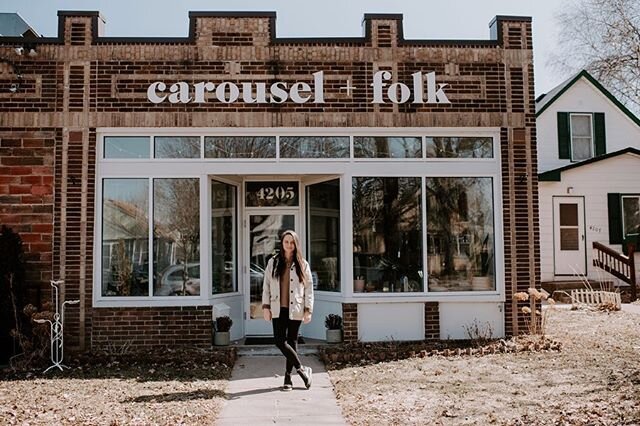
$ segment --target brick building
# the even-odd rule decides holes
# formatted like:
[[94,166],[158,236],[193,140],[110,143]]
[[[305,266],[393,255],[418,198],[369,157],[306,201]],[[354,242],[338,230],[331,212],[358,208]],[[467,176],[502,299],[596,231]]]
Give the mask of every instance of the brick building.
[[[538,212],[531,18],[498,16],[491,22],[488,40],[405,40],[401,15],[365,15],[363,38],[277,38],[274,13],[191,12],[188,38],[131,38],[102,36],[104,22],[98,12],[59,11],[59,36],[33,39],[0,37],[0,223],[20,231],[28,252],[30,284],[48,295],[50,279],[64,279],[63,298],[80,300],[79,308],[67,310],[68,343],[79,350],[108,345],[209,345],[211,316],[228,311],[233,319],[232,338],[270,333],[258,307],[265,262],[275,249],[279,231],[288,227],[297,229],[312,267],[316,297],[313,322],[303,327],[304,336],[324,339],[324,315],[337,312],[345,317],[345,340],[412,340],[465,337],[464,328],[474,321],[490,324],[495,335],[511,335],[524,326],[511,294],[539,284]],[[17,46],[36,55],[17,55]]]

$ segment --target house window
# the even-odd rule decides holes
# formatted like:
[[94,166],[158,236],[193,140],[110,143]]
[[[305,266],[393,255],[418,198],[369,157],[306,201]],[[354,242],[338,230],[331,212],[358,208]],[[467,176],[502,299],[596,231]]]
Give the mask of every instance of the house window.
[[640,196],[635,195],[633,196],[622,196],[622,210],[623,212],[622,217],[624,238],[632,236],[637,236],[640,232]]
[[580,161],[594,157],[592,114],[571,114],[570,119],[571,145],[572,161]]

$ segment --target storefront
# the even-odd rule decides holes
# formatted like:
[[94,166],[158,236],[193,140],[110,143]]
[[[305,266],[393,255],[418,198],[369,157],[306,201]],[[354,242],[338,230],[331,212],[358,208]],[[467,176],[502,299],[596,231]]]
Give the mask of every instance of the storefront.
[[[72,339],[80,348],[127,344],[135,346],[210,344],[210,318],[227,308],[233,320],[232,339],[271,333],[259,309],[264,269],[283,229],[297,230],[313,272],[316,301],[312,323],[302,329],[306,337],[324,339],[324,316],[334,312],[344,316],[346,341],[411,340],[466,337],[465,330],[475,322],[490,327],[496,336],[515,334],[522,325],[512,293],[539,284],[535,132],[530,18],[498,17],[491,23],[491,40],[439,41],[403,39],[401,15],[365,15],[365,37],[336,39],[284,39],[275,37],[275,14],[191,12],[190,36],[180,39],[101,37],[102,18],[95,12],[60,12],[60,37],[37,40],[37,57],[15,59],[4,70],[3,81],[15,80],[19,66],[21,90],[0,94],[0,103],[10,111],[1,118],[0,148],[13,145],[1,176],[23,174],[25,195],[11,193],[10,182],[0,220],[40,241],[29,245],[43,290],[51,277],[65,280],[65,297],[81,299],[79,310],[67,316]],[[10,56],[19,39],[0,38],[2,56]],[[40,204],[41,217],[23,207]],[[29,164],[24,158],[43,158]]]

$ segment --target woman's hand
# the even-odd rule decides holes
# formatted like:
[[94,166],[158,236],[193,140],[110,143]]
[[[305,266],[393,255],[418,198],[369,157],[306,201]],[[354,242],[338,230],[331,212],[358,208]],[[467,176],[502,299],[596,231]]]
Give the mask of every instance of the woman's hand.
[[312,317],[312,314],[310,312],[306,311],[304,312],[303,321],[306,325],[307,324],[311,321]]
[[265,320],[266,321],[271,321],[272,317],[272,314],[270,309],[268,308],[263,308],[263,317]]

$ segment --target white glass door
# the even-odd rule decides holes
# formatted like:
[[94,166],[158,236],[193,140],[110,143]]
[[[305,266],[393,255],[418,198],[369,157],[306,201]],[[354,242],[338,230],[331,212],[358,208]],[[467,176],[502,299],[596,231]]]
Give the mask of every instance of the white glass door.
[[586,275],[586,251],[584,221],[584,199],[580,197],[553,197],[554,215],[554,253],[555,275]]
[[[286,230],[297,230],[299,226],[299,209],[283,209],[264,208],[260,209],[251,209],[246,215],[247,248],[245,253],[246,265],[244,276],[245,288],[247,312],[246,321],[246,336],[272,335],[272,326],[270,322],[264,321],[262,311],[262,293],[264,274],[269,259],[280,250],[280,235]],[[276,310],[280,307],[271,307]]]

